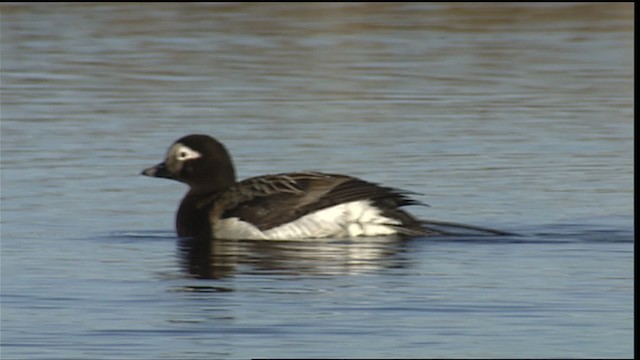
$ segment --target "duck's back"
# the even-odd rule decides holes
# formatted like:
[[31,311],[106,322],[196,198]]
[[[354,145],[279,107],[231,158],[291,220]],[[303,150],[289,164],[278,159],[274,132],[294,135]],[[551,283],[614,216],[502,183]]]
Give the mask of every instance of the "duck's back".
[[210,212],[213,237],[225,238],[294,239],[306,238],[356,236],[372,236],[389,235],[398,233],[418,235],[425,233],[419,221],[400,209],[400,207],[419,203],[400,190],[382,186],[349,176],[309,172],[262,176],[246,179],[213,198]]

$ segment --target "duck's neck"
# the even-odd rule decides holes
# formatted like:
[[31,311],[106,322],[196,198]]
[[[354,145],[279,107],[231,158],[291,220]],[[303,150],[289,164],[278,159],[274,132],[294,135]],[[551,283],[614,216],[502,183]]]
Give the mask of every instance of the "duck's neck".
[[[191,189],[185,196],[181,203],[176,216],[176,227],[178,236],[183,237],[211,237],[211,228],[209,218],[210,204],[207,204],[207,193]],[[211,192],[209,197],[215,197],[215,192]]]
[[199,181],[191,181],[187,182],[191,187],[183,199],[176,215],[176,225],[178,236],[183,237],[190,237],[211,236],[211,222],[209,218],[211,206],[211,201],[220,193],[233,186],[236,183],[235,170],[230,160],[225,162],[220,162],[212,169],[208,169],[205,176],[198,177]]

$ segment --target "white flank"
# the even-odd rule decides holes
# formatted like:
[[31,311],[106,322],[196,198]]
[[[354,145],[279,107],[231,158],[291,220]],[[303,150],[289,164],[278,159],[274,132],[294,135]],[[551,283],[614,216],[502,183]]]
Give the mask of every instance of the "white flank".
[[237,218],[229,218],[218,222],[213,229],[216,238],[235,239],[296,240],[310,238],[337,237],[377,236],[397,234],[397,232],[391,225],[400,225],[400,221],[382,216],[379,209],[371,205],[370,201],[362,200],[341,204],[306,215],[292,222],[270,229],[263,231],[249,223],[241,221]]

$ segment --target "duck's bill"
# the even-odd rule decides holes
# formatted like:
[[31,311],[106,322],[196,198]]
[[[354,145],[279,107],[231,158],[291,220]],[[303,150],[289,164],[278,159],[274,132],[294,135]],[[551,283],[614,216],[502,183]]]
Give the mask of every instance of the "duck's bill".
[[173,179],[172,175],[168,170],[165,163],[163,162],[143,170],[141,174],[147,176],[161,178]]

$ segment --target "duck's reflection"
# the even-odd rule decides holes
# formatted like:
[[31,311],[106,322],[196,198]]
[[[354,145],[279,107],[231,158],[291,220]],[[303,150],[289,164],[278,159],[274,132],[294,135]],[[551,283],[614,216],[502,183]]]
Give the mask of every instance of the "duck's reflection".
[[303,275],[327,275],[350,274],[376,270],[381,268],[404,267],[409,264],[409,257],[404,256],[407,241],[396,237],[371,237],[345,240],[327,239],[292,241],[246,241],[196,238],[182,239],[178,242],[180,256],[184,270],[192,277],[207,279],[218,279],[228,277],[238,273],[261,273]]

